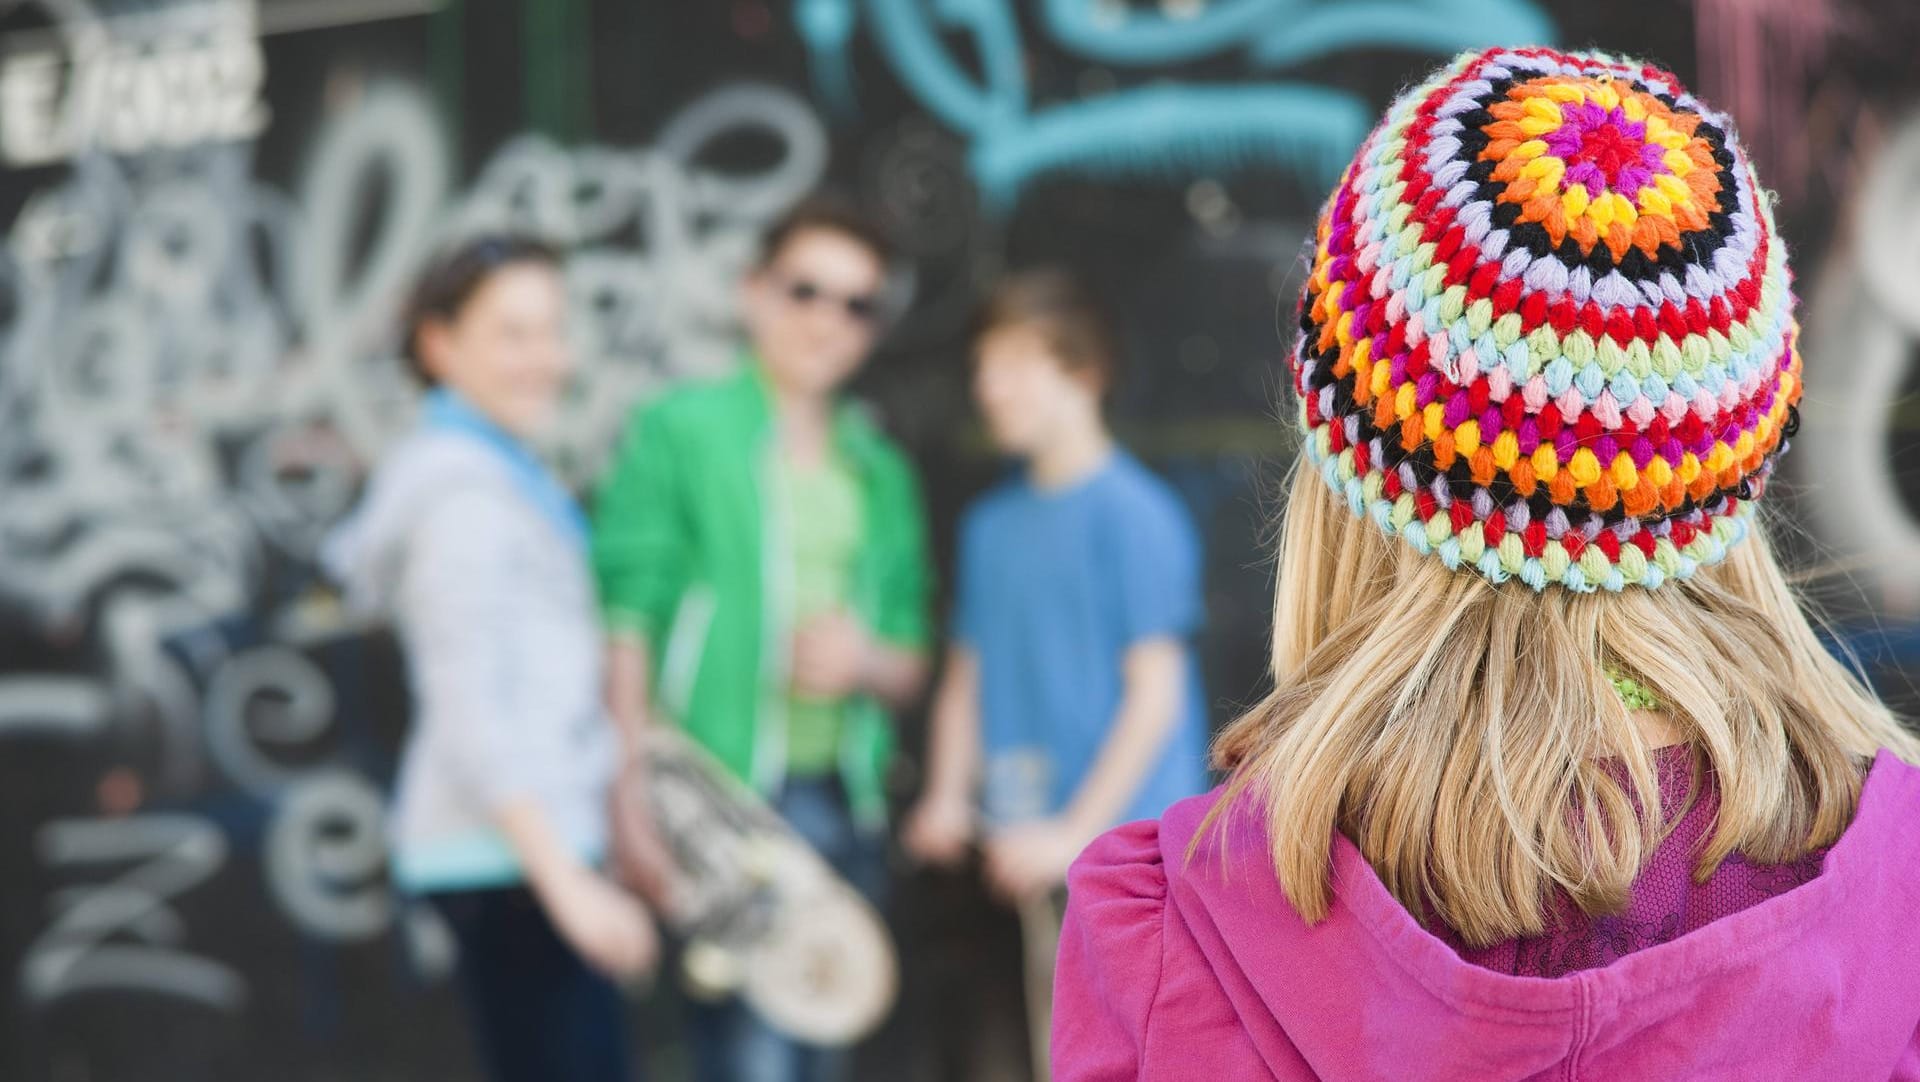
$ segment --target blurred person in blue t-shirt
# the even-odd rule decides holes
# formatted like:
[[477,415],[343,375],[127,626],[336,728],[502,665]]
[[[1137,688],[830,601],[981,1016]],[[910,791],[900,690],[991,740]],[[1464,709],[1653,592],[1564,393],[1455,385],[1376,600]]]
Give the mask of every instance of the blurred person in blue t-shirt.
[[907,849],[929,864],[957,865],[978,841],[989,886],[1007,901],[1027,901],[1053,893],[1084,844],[1122,820],[1157,817],[1168,804],[1205,789],[1205,704],[1191,641],[1202,622],[1200,545],[1188,514],[1170,487],[1113,441],[1102,412],[1117,356],[1106,323],[1080,287],[1061,272],[1038,271],[1008,278],[984,307],[974,342],[973,390],[995,445],[1019,461],[1019,469],[968,507],[961,524],[952,643],[933,710],[926,786],[903,831]]

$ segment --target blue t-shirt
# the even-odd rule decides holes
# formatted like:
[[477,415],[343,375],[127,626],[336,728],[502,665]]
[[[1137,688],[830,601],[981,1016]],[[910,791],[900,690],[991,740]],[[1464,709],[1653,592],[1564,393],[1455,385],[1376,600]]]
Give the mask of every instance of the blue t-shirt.
[[1186,644],[1186,691],[1182,711],[1155,766],[1149,770],[1122,819],[1155,818],[1171,803],[1206,789],[1204,695],[1190,640],[1202,621],[1200,545],[1188,514],[1171,488],[1127,453],[1116,450],[1097,472],[1064,490],[1037,490],[1022,475],[1004,482],[974,502],[962,519],[954,632],[956,640],[976,653],[979,662],[985,817],[994,826],[1048,817],[1063,811],[1096,761],[1122,699],[1125,651],[1144,639],[1169,636]]

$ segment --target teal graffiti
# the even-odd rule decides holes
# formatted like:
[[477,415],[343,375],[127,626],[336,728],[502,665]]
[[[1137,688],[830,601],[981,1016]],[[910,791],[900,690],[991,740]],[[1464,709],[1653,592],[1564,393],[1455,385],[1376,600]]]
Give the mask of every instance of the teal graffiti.
[[856,111],[857,97],[851,68],[850,49],[856,26],[856,14],[849,0],[795,0],[795,24],[808,49],[815,94],[831,116],[849,117]]
[[1217,0],[1190,14],[1178,15],[1115,6],[1094,0],[1046,0],[1043,9],[1048,31],[1061,46],[1082,58],[1121,65],[1151,65],[1190,61],[1243,45],[1256,67],[1277,68],[1352,48],[1391,47],[1443,54],[1479,47],[1549,44],[1554,36],[1554,24],[1527,0]]
[[1317,86],[1273,83],[1246,85],[1182,85],[1150,86],[1040,111],[1027,119],[1018,131],[976,141],[969,155],[976,182],[994,207],[1006,207],[1030,178],[1065,172],[1094,177],[1160,177],[1176,181],[1200,173],[1278,164],[1294,167],[1320,187],[1332,186],[1366,131],[1371,116],[1365,104],[1349,94]]
[[[969,139],[969,169],[989,209],[1006,210],[1031,181],[1049,174],[1182,177],[1245,166],[1270,165],[1292,169],[1313,186],[1326,187],[1364,137],[1373,112],[1358,96],[1335,88],[1270,80],[1223,83],[1149,83],[1075,101],[1036,106],[1031,99],[1019,18],[1007,0],[859,0],[795,0],[796,25],[809,54],[821,103],[838,113],[851,110],[850,41],[862,16],[890,68],[926,110]],[[1353,48],[1390,47],[1446,54],[1482,46],[1553,43],[1554,26],[1530,0],[1219,0],[1191,13],[1163,14],[1101,0],[1043,0],[1042,25],[1056,46],[1088,62],[1141,71],[1239,50],[1251,67],[1264,73]],[[963,65],[949,42],[966,38],[977,71]]]
[[[927,108],[950,125],[981,140],[1016,129],[1025,121],[1029,108],[1023,49],[1015,16],[1000,0],[934,0],[937,25],[927,19],[927,11],[918,0],[868,0],[867,7],[874,33],[893,68]],[[960,32],[971,38],[980,61],[984,82],[978,82],[958,64],[938,34],[943,30]]]

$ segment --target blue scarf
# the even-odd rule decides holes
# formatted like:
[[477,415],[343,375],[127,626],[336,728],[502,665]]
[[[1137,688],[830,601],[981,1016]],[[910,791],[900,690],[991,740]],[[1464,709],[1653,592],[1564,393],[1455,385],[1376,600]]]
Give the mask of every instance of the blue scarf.
[[476,439],[504,461],[519,491],[565,536],[584,549],[588,542],[588,520],[572,495],[529,448],[451,389],[443,386],[434,389],[425,396],[420,421],[425,428],[464,434]]

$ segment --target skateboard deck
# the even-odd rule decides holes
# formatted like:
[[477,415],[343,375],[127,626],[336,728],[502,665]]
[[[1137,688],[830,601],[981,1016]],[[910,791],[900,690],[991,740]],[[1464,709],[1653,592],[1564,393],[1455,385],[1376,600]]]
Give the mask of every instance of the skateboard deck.
[[714,1000],[738,994],[774,1028],[796,1039],[827,1046],[850,1044],[873,1030],[885,1018],[897,995],[898,965],[891,938],[878,913],[761,798],[679,730],[655,724],[644,733],[641,766],[614,786],[615,850],[621,876],[652,901],[665,924],[686,943],[681,968],[689,994]]

